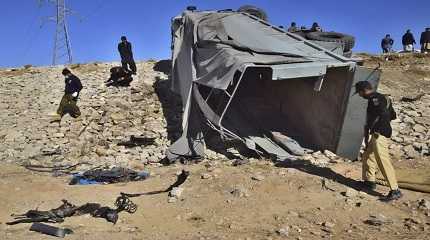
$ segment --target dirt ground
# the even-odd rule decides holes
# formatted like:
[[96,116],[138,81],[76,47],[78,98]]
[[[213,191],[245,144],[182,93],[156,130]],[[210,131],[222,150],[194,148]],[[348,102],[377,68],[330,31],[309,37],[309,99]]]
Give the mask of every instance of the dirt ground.
[[[182,199],[175,203],[167,203],[167,194],[147,196],[132,199],[138,206],[138,210],[135,214],[121,213],[119,222],[115,226],[101,219],[84,216],[66,218],[64,223],[55,225],[72,229],[75,232],[66,239],[241,239],[379,239],[429,239],[430,218],[425,213],[410,207],[416,200],[429,195],[404,190],[405,196],[402,200],[389,204],[378,201],[378,195],[368,194],[360,192],[349,197],[344,195],[349,187],[357,187],[356,182],[348,178],[358,179],[360,168],[358,164],[337,164],[330,169],[300,164],[288,167],[277,167],[267,161],[255,161],[248,165],[233,167],[230,162],[213,161],[185,167],[191,172],[190,179],[183,185],[185,189]],[[11,220],[10,213],[22,213],[29,209],[47,210],[61,205],[60,199],[66,199],[77,205],[89,202],[96,202],[113,207],[113,202],[120,192],[142,192],[163,189],[175,181],[176,173],[184,167],[180,165],[151,169],[152,177],[144,181],[125,184],[78,186],[68,186],[69,177],[56,178],[45,174],[35,174],[14,165],[6,165],[1,168],[0,180],[0,202],[0,239],[54,239],[28,230],[30,224],[23,224],[8,226],[3,223]],[[363,222],[373,215],[381,214],[394,222],[380,226],[369,226]],[[412,217],[418,223],[410,227],[405,226],[405,220]],[[288,229],[288,237],[279,233],[279,229]],[[212,177],[206,180],[200,176],[204,173],[209,173]],[[232,194],[233,189],[242,189],[243,194]],[[379,186],[378,191],[386,194],[387,188]],[[265,179],[254,180],[256,174]],[[326,189],[322,188],[322,178],[325,182]]]
[[[93,202],[112,207],[120,192],[144,192],[164,189],[175,181],[177,173],[184,169],[189,170],[191,174],[188,180],[182,185],[184,192],[178,201],[169,204],[167,193],[140,197],[131,199],[139,206],[135,214],[120,213],[119,220],[115,226],[103,219],[84,216],[66,218],[64,222],[55,226],[69,228],[75,232],[65,239],[91,240],[122,239],[126,240],[151,239],[196,239],[200,240],[233,239],[251,240],[264,239],[414,239],[430,239],[430,209],[418,208],[418,202],[423,199],[430,200],[429,194],[403,190],[404,198],[389,204],[378,200],[389,191],[386,187],[378,186],[377,192],[366,193],[358,191],[361,172],[361,162],[333,161],[326,167],[319,167],[304,161],[299,161],[289,164],[276,164],[264,159],[251,159],[249,164],[234,167],[231,160],[218,160],[206,160],[198,164],[162,166],[155,164],[148,164],[143,167],[151,173],[151,177],[145,181],[105,185],[69,186],[70,176],[55,177],[47,173],[38,173],[27,170],[15,163],[1,163],[0,172],[0,239],[11,240],[24,239],[28,240],[51,239],[56,238],[29,231],[30,224],[20,224],[11,226],[4,224],[12,220],[11,213],[23,213],[31,209],[47,210],[61,206],[61,200],[65,199],[76,205]],[[381,89],[398,99],[406,94],[430,91],[430,72],[426,67],[430,66],[430,56],[409,59],[395,58],[387,62],[382,57],[363,55],[369,67],[374,67],[381,63],[383,70]],[[406,161],[399,157],[393,156],[396,167],[425,168],[430,166],[429,157]],[[366,223],[373,216],[382,220],[381,225],[376,226]],[[414,67],[410,67],[415,61],[420,62]]]

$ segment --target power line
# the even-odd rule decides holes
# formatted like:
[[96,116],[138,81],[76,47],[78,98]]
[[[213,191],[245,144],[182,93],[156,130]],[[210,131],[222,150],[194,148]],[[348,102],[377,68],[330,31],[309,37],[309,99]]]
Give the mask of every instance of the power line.
[[36,18],[32,21],[29,24],[26,31],[25,32],[25,38],[26,44],[24,48],[23,47],[24,51],[22,57],[24,59],[26,58],[32,47],[40,32],[41,26],[38,28],[36,32],[31,32],[32,28],[33,30],[34,25],[40,17],[40,6],[36,14]]

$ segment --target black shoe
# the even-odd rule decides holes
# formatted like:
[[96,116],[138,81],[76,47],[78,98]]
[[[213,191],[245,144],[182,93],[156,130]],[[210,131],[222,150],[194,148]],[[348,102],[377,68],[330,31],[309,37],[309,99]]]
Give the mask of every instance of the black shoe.
[[375,182],[373,181],[363,181],[362,184],[363,189],[370,191],[375,191],[377,186]]
[[399,199],[403,196],[400,190],[398,189],[396,190],[391,190],[387,196],[385,198],[381,199],[381,200],[385,202],[389,202],[394,200],[398,200]]

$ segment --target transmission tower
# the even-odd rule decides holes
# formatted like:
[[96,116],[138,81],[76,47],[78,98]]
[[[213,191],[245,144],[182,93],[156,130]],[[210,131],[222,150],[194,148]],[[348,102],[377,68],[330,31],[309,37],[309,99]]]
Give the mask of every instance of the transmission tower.
[[38,0],[39,6],[40,8],[45,2],[52,3],[55,7],[56,11],[56,15],[51,17],[44,18],[44,20],[55,21],[56,25],[54,44],[52,63],[53,65],[62,64],[68,64],[72,63],[72,53],[69,35],[68,31],[66,18],[71,12],[66,6],[65,0]]
[[72,51],[68,31],[66,19],[67,15],[67,11],[65,3],[65,0],[55,0],[56,10],[56,18],[55,16],[56,26],[55,37],[53,55],[53,66],[61,63],[65,63],[69,64],[72,63]]

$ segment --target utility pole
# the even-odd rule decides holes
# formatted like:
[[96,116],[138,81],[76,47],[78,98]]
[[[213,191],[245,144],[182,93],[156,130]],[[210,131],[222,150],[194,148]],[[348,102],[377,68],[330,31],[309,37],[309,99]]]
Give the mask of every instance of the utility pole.
[[56,10],[56,16],[48,17],[47,20],[54,21],[56,24],[54,43],[52,62],[53,65],[62,64],[68,64],[72,63],[72,52],[68,30],[66,18],[71,12],[66,6],[66,0],[38,0],[39,4],[39,8],[45,1],[51,3],[55,6]]
[[72,63],[72,51],[68,31],[66,19],[67,15],[67,11],[65,3],[65,0],[55,0],[56,8],[56,19],[55,17],[56,24],[55,39],[54,43],[53,58],[53,66],[61,63],[65,63],[69,64]]

